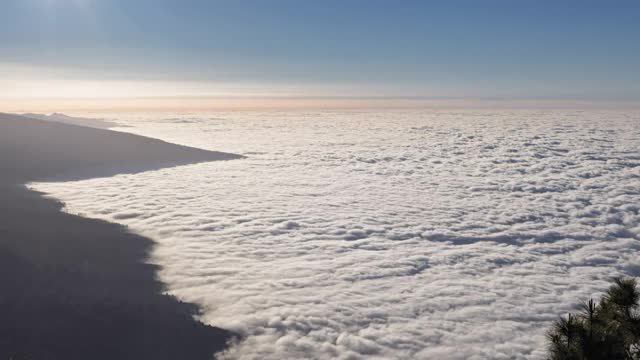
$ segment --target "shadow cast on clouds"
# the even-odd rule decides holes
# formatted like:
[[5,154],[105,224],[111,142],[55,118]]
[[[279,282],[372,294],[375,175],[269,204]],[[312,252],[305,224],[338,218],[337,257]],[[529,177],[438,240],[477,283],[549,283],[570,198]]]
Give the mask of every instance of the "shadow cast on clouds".
[[63,213],[59,202],[41,197],[41,193],[29,191],[19,184],[40,179],[78,179],[126,172],[130,173],[170,166],[207,161],[236,159],[240,156],[190,148],[138,136],[5,114],[0,114],[0,217],[0,282],[0,359],[211,359],[213,354],[222,350],[236,335],[228,331],[206,325],[194,319],[199,313],[198,308],[164,293],[164,286],[156,278],[157,267],[146,262],[154,242],[147,238],[130,233],[123,226]]

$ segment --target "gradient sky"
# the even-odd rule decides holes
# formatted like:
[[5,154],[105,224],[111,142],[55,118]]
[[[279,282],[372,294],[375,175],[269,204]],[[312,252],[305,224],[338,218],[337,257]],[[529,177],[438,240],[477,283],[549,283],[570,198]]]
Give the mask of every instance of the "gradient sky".
[[439,1],[345,0],[254,0],[2,0],[0,15],[0,97],[213,96],[256,96],[439,97],[625,100],[640,101],[640,1],[538,0],[443,0]]

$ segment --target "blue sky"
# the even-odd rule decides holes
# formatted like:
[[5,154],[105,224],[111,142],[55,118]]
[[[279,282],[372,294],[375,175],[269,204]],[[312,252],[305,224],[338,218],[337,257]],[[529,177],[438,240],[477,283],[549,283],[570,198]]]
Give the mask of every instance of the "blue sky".
[[[140,96],[149,88],[165,87],[159,94],[172,95],[171,87],[182,94],[277,94],[320,96],[391,96],[604,99],[640,99],[640,1],[451,0],[445,1],[339,0],[274,0],[268,1],[226,0],[3,0],[0,15],[0,70],[16,84],[44,81],[54,85],[66,80],[92,85],[106,80],[114,86],[125,81],[150,84],[136,88]],[[50,87],[35,93],[46,95]]]

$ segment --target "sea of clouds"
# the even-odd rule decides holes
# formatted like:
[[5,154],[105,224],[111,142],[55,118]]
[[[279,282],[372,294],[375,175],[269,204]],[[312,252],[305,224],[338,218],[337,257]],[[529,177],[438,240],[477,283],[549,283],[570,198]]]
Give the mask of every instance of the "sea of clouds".
[[159,275],[172,294],[203,307],[202,321],[240,332],[247,336],[221,357],[229,359],[337,358],[504,359],[539,359],[545,357],[545,332],[552,320],[576,308],[580,301],[600,295],[614,275],[640,275],[640,111],[577,111],[351,112],[233,112],[212,114],[120,115],[115,119],[128,127],[120,129],[182,144],[245,155],[247,159],[192,165],[143,173],[67,183],[39,183],[32,186],[66,202],[68,212],[119,222],[158,241],[152,260],[163,267]]

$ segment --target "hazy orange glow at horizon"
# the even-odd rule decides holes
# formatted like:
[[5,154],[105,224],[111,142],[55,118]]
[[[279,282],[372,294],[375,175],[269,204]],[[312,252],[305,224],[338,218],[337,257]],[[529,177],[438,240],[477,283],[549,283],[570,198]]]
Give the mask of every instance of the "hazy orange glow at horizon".
[[[640,108],[640,103],[632,101],[621,101],[556,98],[479,97],[454,95],[446,96],[436,96],[440,91],[426,91],[426,85],[419,89],[410,89],[409,93],[422,95],[406,96],[407,87],[396,88],[383,84],[334,84],[268,83],[192,81],[141,79],[127,80],[98,73],[80,72],[67,68],[24,65],[0,62],[0,111],[11,112],[118,111],[190,111],[294,109],[359,109],[363,108],[382,109],[501,108],[609,108],[613,107]],[[443,89],[442,93],[452,93]]]
[[35,112],[43,113],[66,112],[179,112],[233,111],[312,110],[331,110],[384,109],[405,110],[488,109],[640,109],[640,105],[632,102],[613,102],[533,100],[510,101],[502,100],[463,99],[361,98],[295,97],[168,97],[126,98],[64,98],[0,99],[0,112],[12,112],[16,113]]

